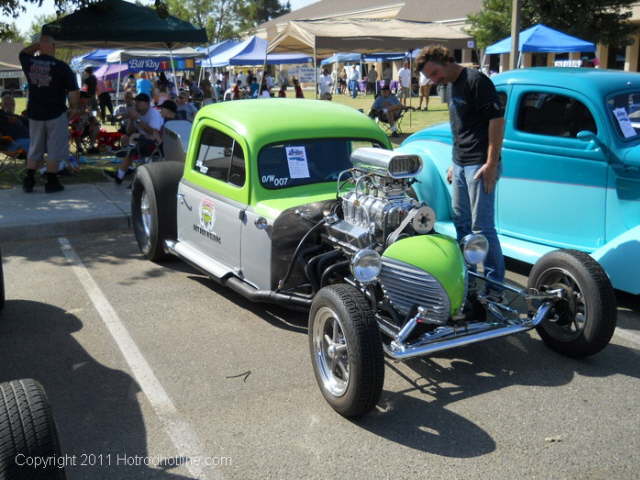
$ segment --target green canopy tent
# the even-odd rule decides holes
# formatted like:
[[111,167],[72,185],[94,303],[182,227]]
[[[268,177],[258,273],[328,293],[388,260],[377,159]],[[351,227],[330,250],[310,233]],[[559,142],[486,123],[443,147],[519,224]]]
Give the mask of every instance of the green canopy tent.
[[138,5],[122,0],[102,0],[81,9],[56,21],[43,26],[42,34],[53,37],[59,47],[76,48],[156,48],[169,49],[174,80],[176,77],[171,50],[191,44],[207,44],[206,29],[198,29],[188,22],[169,15],[162,15],[154,9]]
[[102,0],[79,10],[56,21],[43,26],[42,33],[53,37],[59,47],[80,48],[177,48],[191,44],[207,44],[206,30],[195,27],[190,23],[168,15],[162,16],[154,9],[138,5],[122,0]]

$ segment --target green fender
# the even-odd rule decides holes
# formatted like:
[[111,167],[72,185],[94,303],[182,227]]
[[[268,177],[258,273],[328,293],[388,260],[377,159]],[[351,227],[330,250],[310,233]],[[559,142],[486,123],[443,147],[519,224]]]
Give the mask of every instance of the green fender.
[[461,250],[455,239],[439,234],[421,235],[399,240],[388,247],[383,254],[384,257],[410,264],[430,274],[438,280],[449,296],[452,315],[458,312],[464,300],[465,290],[466,267]]

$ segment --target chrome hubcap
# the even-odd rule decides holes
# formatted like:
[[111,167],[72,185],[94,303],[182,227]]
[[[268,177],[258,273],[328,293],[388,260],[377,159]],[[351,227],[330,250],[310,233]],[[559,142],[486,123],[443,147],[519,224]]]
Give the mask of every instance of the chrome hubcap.
[[538,284],[548,289],[564,289],[563,299],[556,304],[553,315],[543,324],[548,333],[561,340],[566,341],[578,338],[584,330],[588,317],[588,310],[585,302],[584,295],[575,277],[565,270],[560,268],[550,268],[541,275]]
[[140,210],[143,228],[147,241],[151,235],[152,221],[152,217],[150,205],[149,198],[146,192],[147,191],[143,191],[141,196],[140,205]]
[[339,317],[334,311],[327,307],[321,307],[316,313],[313,326],[313,354],[324,388],[334,396],[339,397],[345,394],[349,383],[349,364],[347,343]]

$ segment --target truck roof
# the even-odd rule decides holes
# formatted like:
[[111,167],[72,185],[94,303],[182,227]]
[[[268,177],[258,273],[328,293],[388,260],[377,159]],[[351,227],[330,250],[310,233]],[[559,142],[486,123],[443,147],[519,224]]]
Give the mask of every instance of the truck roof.
[[384,146],[389,146],[388,138],[372,119],[355,109],[328,101],[298,99],[272,98],[231,101],[212,104],[201,109],[198,113],[195,122],[208,118],[221,122],[245,137],[248,143],[257,148],[274,142],[305,138],[332,138],[346,137],[379,140]]
[[534,68],[519,69],[506,72],[493,76],[492,80],[495,85],[516,84],[539,85],[561,87],[595,95],[601,97],[611,92],[629,88],[640,91],[640,74],[615,70],[587,68],[541,67]]

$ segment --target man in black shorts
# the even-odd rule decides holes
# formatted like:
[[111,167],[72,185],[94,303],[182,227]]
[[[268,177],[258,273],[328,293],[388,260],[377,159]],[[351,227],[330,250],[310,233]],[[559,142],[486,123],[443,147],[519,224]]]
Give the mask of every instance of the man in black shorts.
[[33,191],[35,184],[35,170],[47,152],[47,181],[44,192],[51,193],[64,190],[57,177],[58,163],[69,158],[69,134],[67,108],[66,102],[68,97],[70,107],[73,112],[78,111],[79,101],[79,92],[75,75],[66,63],[55,58],[55,44],[53,38],[43,35],[39,41],[23,49],[18,57],[28,82],[28,96],[27,115],[29,119],[30,145],[27,157],[27,172],[23,182],[23,190],[28,193]]

